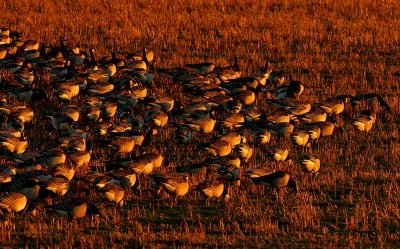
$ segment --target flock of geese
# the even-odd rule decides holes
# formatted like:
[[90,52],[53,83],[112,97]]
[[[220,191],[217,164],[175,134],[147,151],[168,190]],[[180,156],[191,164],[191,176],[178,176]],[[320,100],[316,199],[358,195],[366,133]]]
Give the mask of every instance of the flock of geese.
[[[281,162],[293,160],[289,153],[291,143],[304,154],[294,162],[305,173],[317,176],[322,162],[311,150],[313,143],[319,143],[336,132],[345,132],[336,121],[341,119],[354,125],[355,130],[368,133],[373,127],[379,111],[390,111],[390,107],[379,94],[339,95],[312,104],[302,100],[303,91],[307,86],[299,81],[287,81],[284,72],[275,70],[269,62],[249,76],[243,76],[236,55],[231,66],[220,67],[210,61],[173,68],[156,68],[153,52],[146,49],[132,53],[115,50],[110,57],[96,58],[95,50],[84,51],[78,47],[68,45],[62,36],[58,45],[40,44],[34,40],[24,40],[19,33],[1,27],[0,44],[0,117],[1,121],[0,140],[1,155],[0,176],[0,215],[4,217],[24,210],[27,205],[44,207],[47,211],[75,218],[98,212],[100,206],[108,202],[121,206],[134,194],[149,198],[172,197],[171,205],[191,191],[198,191],[207,198],[229,198],[244,180],[276,189],[287,187],[298,193],[299,187],[292,175],[286,170],[272,171],[270,167],[254,168],[251,162],[257,152],[268,157],[280,168]],[[169,160],[183,155],[189,157],[193,156],[202,160],[189,165]],[[356,113],[354,107],[361,103],[370,108]],[[159,151],[169,151],[165,155]]]

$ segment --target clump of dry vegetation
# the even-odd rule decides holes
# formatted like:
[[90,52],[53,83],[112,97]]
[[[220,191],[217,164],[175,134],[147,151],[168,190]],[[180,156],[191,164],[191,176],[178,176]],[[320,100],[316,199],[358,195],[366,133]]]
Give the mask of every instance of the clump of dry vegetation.
[[[356,131],[346,119],[339,117],[338,122],[344,133],[323,138],[312,146],[312,150],[321,160],[321,171],[316,177],[304,174],[298,164],[291,166],[286,162],[273,162],[267,159],[261,147],[254,146],[254,154],[247,164],[249,168],[267,167],[272,170],[281,169],[288,170],[297,181],[301,191],[297,195],[290,193],[276,198],[270,189],[253,185],[250,181],[244,181],[241,188],[232,190],[230,201],[214,200],[207,204],[199,193],[192,191],[174,203],[167,197],[157,199],[145,191],[148,186],[142,186],[143,194],[130,193],[122,209],[105,202],[101,207],[101,215],[89,215],[81,219],[69,219],[47,214],[41,203],[33,210],[28,207],[25,212],[13,215],[0,221],[0,247],[82,247],[86,248],[109,247],[296,247],[395,247],[399,240],[399,150],[399,78],[400,74],[399,55],[399,13],[393,10],[400,9],[399,1],[334,1],[329,0],[295,1],[275,0],[258,2],[252,1],[152,1],[127,3],[123,1],[47,1],[19,1],[5,0],[0,3],[2,10],[1,25],[22,33],[24,39],[34,39],[42,43],[58,44],[60,35],[64,36],[69,44],[78,46],[85,50],[94,46],[98,55],[110,55],[114,49],[130,52],[139,51],[145,46],[153,51],[156,57],[155,68],[180,67],[187,63],[210,61],[220,66],[229,66],[237,54],[243,75],[249,75],[269,60],[277,70],[283,70],[289,79],[302,81],[307,84],[301,100],[315,103],[340,94],[380,93],[390,105],[391,113],[380,112],[373,128],[367,133]],[[168,125],[160,129],[153,144],[175,167],[201,161],[205,154],[197,152],[201,144],[209,140],[210,136],[194,137],[192,146],[180,146],[170,143],[175,127]],[[29,146],[39,151],[50,148],[56,143],[39,128],[28,133]],[[175,98],[186,101],[167,75],[155,73],[156,92],[163,93],[170,87]],[[108,151],[104,156],[101,146],[95,146],[91,164],[102,168],[106,160],[117,158]],[[288,140],[274,139],[271,144],[283,143],[291,148],[293,158],[300,157],[306,149],[294,145]],[[43,111],[55,107],[57,103],[46,103],[45,106],[35,105],[36,110]],[[98,202],[100,194],[88,189],[92,202]],[[79,195],[79,183],[73,183],[71,196]],[[351,117],[355,116],[367,105],[362,105],[352,110]],[[257,99],[259,106],[267,108],[262,99]],[[49,75],[40,75],[42,81],[49,81]],[[3,79],[8,77],[3,71]],[[7,161],[3,153],[2,160]]]

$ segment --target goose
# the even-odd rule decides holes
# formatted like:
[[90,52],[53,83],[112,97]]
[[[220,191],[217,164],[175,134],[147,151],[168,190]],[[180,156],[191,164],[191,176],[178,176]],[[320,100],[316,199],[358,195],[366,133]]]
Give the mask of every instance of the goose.
[[340,95],[335,97],[327,99],[327,100],[317,105],[321,108],[328,114],[337,115],[343,112],[345,108],[345,103],[349,102],[354,97],[350,95]]
[[116,115],[117,107],[117,103],[113,101],[104,101],[101,107],[100,108],[100,113],[102,117],[107,119],[114,117],[115,113]]
[[69,117],[75,122],[77,122],[79,119],[81,110],[78,106],[74,105],[65,105],[61,106],[57,109],[56,110],[57,115],[64,116],[64,115]]
[[[370,93],[366,94],[362,94],[356,95],[356,96],[351,98],[351,103],[353,107],[358,105],[361,101],[365,100],[368,104],[371,104],[371,102],[376,101],[378,102],[380,106],[383,106],[386,110],[388,113],[391,110],[389,105],[384,99],[381,95],[374,93]],[[372,106],[377,105],[374,103],[372,103]]]
[[146,104],[156,108],[160,109],[165,112],[169,112],[170,111],[174,108],[174,104],[175,102],[173,98],[167,95],[161,95],[163,96],[158,96],[155,98],[149,98],[146,102]]
[[126,188],[135,186],[138,178],[136,174],[133,170],[127,169],[121,169],[117,170],[114,170],[110,171],[111,179],[110,178],[110,183],[118,184],[119,185]]
[[194,187],[194,191],[198,191],[208,199],[211,198],[218,198],[223,195],[225,199],[229,199],[229,195],[227,189],[222,181],[218,180],[208,180],[206,181],[201,183],[195,186]]
[[236,79],[240,77],[242,72],[238,63],[238,57],[235,53],[234,57],[234,61],[233,65],[226,67],[222,68],[214,67],[213,74],[216,74],[216,76],[221,82],[225,82]]
[[242,91],[238,93],[232,94],[231,94],[234,99],[238,100],[245,105],[250,105],[254,103],[256,98],[256,96],[254,92],[249,90],[245,90],[247,91]]
[[125,190],[119,185],[111,183],[109,183],[104,186],[105,187],[100,188],[100,191],[103,198],[111,202],[113,202],[120,206],[121,207],[123,206],[124,202],[123,198],[125,197]]
[[240,167],[239,169],[236,165],[228,164],[230,165],[220,167],[217,172],[217,178],[230,184],[232,183],[239,187],[241,183],[240,176]]
[[173,196],[176,201],[176,197],[181,197],[187,194],[189,190],[189,178],[190,177],[187,176],[183,177],[177,177],[179,178],[172,177],[166,177],[161,180],[161,185],[164,191],[168,193],[169,195]]
[[61,175],[58,175],[43,183],[43,187],[40,188],[39,196],[47,197],[48,196],[61,196],[65,195],[68,191],[70,187],[70,181],[65,177]]
[[13,137],[11,138],[0,138],[0,144],[1,148],[10,153],[15,154],[21,154],[25,152],[27,150],[28,146],[28,142],[25,138],[19,137]]
[[47,212],[51,213],[53,212],[61,216],[64,216],[74,218],[81,218],[85,216],[88,210],[88,204],[82,199],[74,199],[70,200],[67,200],[59,204],[48,206],[46,208]]
[[329,136],[333,134],[335,130],[343,131],[342,130],[337,124],[336,121],[333,117],[328,116],[327,120],[326,121],[316,122],[311,124],[318,125],[321,131],[321,136]]
[[254,138],[257,144],[266,144],[270,142],[271,136],[271,132],[267,129],[260,129],[254,134]]
[[145,122],[151,122],[151,124],[157,127],[164,127],[168,122],[169,117],[168,116],[164,111],[157,109],[149,109],[146,113]]
[[204,118],[195,119],[191,118],[187,118],[184,124],[181,125],[188,127],[191,130],[203,133],[209,133],[213,131],[215,126],[216,120],[208,117],[202,117]]
[[326,121],[327,117],[327,114],[324,109],[320,108],[318,109],[316,109],[305,114],[304,115],[296,116],[296,118],[304,122],[308,123],[321,122]]
[[245,122],[245,118],[242,114],[234,113],[223,119],[224,120],[219,121],[223,127],[224,128],[231,130],[241,127],[244,123]]
[[305,146],[308,142],[309,138],[309,134],[306,130],[302,129],[291,133],[290,138],[294,143],[301,146]]
[[242,175],[250,178],[251,179],[264,176],[270,174],[270,171],[268,169],[264,168],[255,168],[257,169],[253,169],[245,171]]
[[278,123],[270,123],[264,126],[272,135],[278,135],[282,137],[286,137],[289,138],[292,133],[294,129],[294,125],[292,123],[286,122],[282,122]]
[[286,112],[285,108],[278,108],[276,111],[266,116],[265,119],[266,120],[273,123],[289,123],[291,119],[291,115],[290,115]]
[[80,90],[80,88],[77,82],[64,82],[58,84],[58,88],[56,89],[55,94],[60,100],[65,101],[71,101],[73,97],[77,96],[79,94]]
[[133,138],[131,137],[118,137],[114,138],[110,141],[108,146],[112,148],[112,150],[116,151],[119,153],[128,153],[132,152],[135,145],[135,142]]
[[192,70],[196,73],[204,75],[207,74],[211,73],[215,68],[217,66],[213,63],[209,62],[201,62],[203,63],[193,64],[186,64],[185,66]]
[[89,163],[91,159],[91,153],[90,151],[78,150],[69,148],[67,154],[66,154],[68,159],[71,163],[76,169],[79,169],[89,164]]
[[301,167],[301,169],[304,173],[308,173],[314,175],[315,177],[318,173],[320,169],[320,159],[318,158],[314,155],[306,155],[297,160]]
[[26,40],[21,47],[22,52],[23,51],[38,50],[39,50],[39,43],[35,40]]
[[75,123],[74,119],[69,116],[65,114],[56,114],[54,115],[47,115],[42,118],[45,119],[50,119],[52,127],[57,130],[60,131],[64,131],[70,129],[73,123]]
[[367,110],[368,111],[363,111],[361,115],[358,117],[352,120],[352,124],[354,125],[356,129],[360,131],[365,131],[367,134],[371,129],[376,120],[376,112]]
[[251,74],[250,77],[256,80],[261,86],[265,86],[267,84],[267,80],[269,80],[272,69],[271,64],[267,61],[264,67],[263,67],[259,70]]
[[182,126],[178,125],[178,126],[174,133],[173,138],[174,142],[177,144],[189,144],[191,140],[192,134],[191,130],[187,127]]
[[1,187],[7,183],[10,183],[12,180],[11,176],[8,174],[4,172],[0,172],[0,190],[1,188]]
[[44,167],[48,167],[52,168],[58,166],[56,165],[61,165],[65,163],[67,158],[65,153],[61,150],[59,148],[55,148],[47,151],[45,151],[40,154],[33,159],[33,162],[36,162]]
[[10,212],[12,211],[17,213],[25,209],[25,208],[27,204],[27,199],[25,195],[21,193],[10,193],[0,197],[0,209],[4,209]]
[[205,163],[210,166],[219,168],[224,167],[233,166],[239,169],[241,166],[241,161],[239,157],[231,154],[231,155],[226,156],[206,159]]
[[52,168],[51,172],[52,176],[62,176],[69,180],[70,182],[72,179],[75,175],[75,169],[72,165],[68,164],[61,164]]
[[279,189],[286,187],[289,187],[293,189],[296,193],[298,192],[298,188],[296,183],[292,176],[288,173],[284,171],[279,170],[279,171],[274,172],[266,175],[252,178],[250,179],[256,184],[261,184],[272,188]]
[[244,160],[244,162],[248,162],[248,160],[252,157],[253,153],[253,148],[249,145],[245,143],[241,143],[235,147],[235,150],[238,154],[240,158]]
[[321,131],[322,133],[320,126],[319,126],[316,124],[309,124],[304,127],[305,131],[309,134],[309,140],[317,140],[321,135]]
[[86,120],[92,122],[96,122],[100,119],[101,111],[100,113],[100,108],[96,106],[88,106],[84,111],[83,113]]
[[247,141],[246,137],[243,135],[237,132],[229,132],[224,134],[223,134],[217,139],[221,140],[225,140],[229,142],[232,148],[233,148],[238,145],[242,143],[246,143]]
[[299,81],[289,81],[291,82],[287,85],[282,85],[275,89],[275,95],[277,99],[282,99],[288,97],[292,98],[299,99],[299,96],[303,93],[304,89],[304,84]]
[[266,154],[268,157],[272,157],[275,161],[286,161],[284,160],[288,159],[289,149],[281,146],[271,146],[266,149]]
[[208,146],[204,148],[209,154],[216,157],[219,156],[226,156],[230,154],[232,150],[232,146],[231,145],[228,141],[224,140],[216,140],[208,145]]

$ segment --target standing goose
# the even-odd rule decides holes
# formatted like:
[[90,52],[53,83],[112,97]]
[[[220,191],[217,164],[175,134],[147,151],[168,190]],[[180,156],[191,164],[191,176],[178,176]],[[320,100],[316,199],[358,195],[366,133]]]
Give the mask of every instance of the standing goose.
[[309,139],[309,134],[306,130],[302,129],[291,133],[290,138],[293,142],[297,144],[297,145],[304,146],[306,145]]
[[297,116],[296,118],[304,122],[308,123],[321,122],[326,121],[327,117],[327,114],[324,109],[320,108],[317,109],[309,112],[303,115]]
[[254,78],[257,82],[258,81],[261,86],[265,86],[267,83],[267,81],[270,77],[270,73],[271,75],[272,69],[271,64],[267,61],[264,67],[263,67],[258,71],[253,73],[250,77]]

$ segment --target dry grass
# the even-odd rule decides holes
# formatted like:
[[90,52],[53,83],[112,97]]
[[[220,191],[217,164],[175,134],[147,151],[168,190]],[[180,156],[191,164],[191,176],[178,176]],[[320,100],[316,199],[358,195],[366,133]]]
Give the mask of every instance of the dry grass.
[[[0,247],[58,247],[62,248],[135,247],[282,247],[296,248],[359,247],[395,247],[400,239],[399,180],[399,159],[400,143],[387,141],[399,131],[399,67],[400,11],[400,2],[395,0],[355,1],[340,0],[278,1],[208,1],[149,1],[143,2],[78,0],[40,1],[28,0],[24,1],[2,0],[0,4],[2,10],[0,24],[22,32],[25,38],[56,44],[59,35],[65,35],[69,44],[96,48],[99,54],[108,55],[115,47],[127,51],[137,51],[146,45],[156,53],[158,67],[179,66],[190,62],[212,61],[222,66],[230,64],[234,54],[238,54],[245,76],[259,67],[268,59],[279,69],[285,70],[291,79],[301,80],[312,87],[304,92],[305,99],[314,102],[336,95],[375,92],[380,93],[390,103],[393,113],[382,115],[368,135],[362,134],[346,126],[346,132],[337,136],[325,138],[313,148],[322,159],[322,173],[315,179],[304,175],[297,167],[289,169],[299,182],[302,190],[298,196],[287,195],[282,202],[276,201],[269,191],[264,195],[260,188],[235,193],[231,202],[205,206],[202,198],[192,192],[170,210],[170,200],[158,201],[143,197],[133,197],[122,210],[107,207],[107,217],[89,217],[72,221],[38,212],[43,216],[35,217],[25,212],[0,223]],[[172,161],[180,165],[190,162],[189,157],[199,158],[191,147],[183,151],[169,145],[167,138],[172,134],[172,128],[165,128],[160,135],[161,143],[156,145]],[[258,148],[249,165],[256,167],[266,164]],[[32,145],[43,150],[43,145],[36,141]],[[293,149],[294,158],[302,153]],[[284,163],[281,168],[288,169]]]

